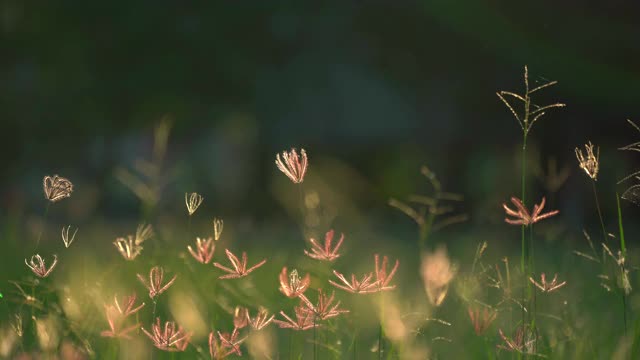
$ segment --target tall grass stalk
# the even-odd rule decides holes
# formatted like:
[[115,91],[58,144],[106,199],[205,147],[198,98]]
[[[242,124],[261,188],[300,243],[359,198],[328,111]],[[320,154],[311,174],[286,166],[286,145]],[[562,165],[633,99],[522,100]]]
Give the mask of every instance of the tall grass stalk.
[[619,234],[620,240],[621,256],[623,260],[621,264],[622,300],[622,306],[624,325],[624,332],[626,336],[627,331],[626,296],[626,289],[624,285],[625,267],[624,260],[626,260],[626,245],[623,224],[622,219],[622,215],[620,203],[620,197],[616,191],[616,201],[618,218]]
[[44,229],[45,228],[51,202],[47,200],[47,205],[46,205],[43,217],[43,221],[40,227],[39,233],[38,234],[34,251],[35,252],[37,251]]

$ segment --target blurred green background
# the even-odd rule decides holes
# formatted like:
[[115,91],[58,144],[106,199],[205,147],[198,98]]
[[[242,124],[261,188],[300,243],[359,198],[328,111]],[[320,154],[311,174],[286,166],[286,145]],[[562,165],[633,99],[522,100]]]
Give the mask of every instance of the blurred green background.
[[[494,93],[499,90],[521,91],[523,66],[528,65],[531,82],[539,85],[553,79],[560,82],[540,96],[540,103],[563,102],[568,107],[551,113],[534,126],[530,137],[529,186],[531,199],[547,195],[549,208],[561,210],[562,225],[555,224],[543,249],[551,255],[559,241],[575,248],[583,246],[581,229],[599,230],[588,178],[578,169],[573,149],[590,140],[601,147],[601,174],[598,181],[608,231],[615,231],[615,195],[632,183],[616,185],[616,181],[639,167],[639,157],[616,150],[640,137],[624,120],[640,120],[640,27],[637,20],[639,1],[426,1],[230,2],[111,1],[104,3],[65,1],[38,2],[0,1],[0,162],[0,216],[6,249],[0,257],[1,282],[24,275],[22,259],[30,254],[45,206],[40,182],[44,175],[60,174],[76,185],[72,198],[51,207],[43,244],[59,253],[59,226],[70,224],[80,227],[81,254],[109,249],[109,260],[120,260],[110,241],[133,231],[138,220],[156,223],[165,239],[182,240],[165,246],[183,249],[191,238],[181,233],[186,223],[183,193],[197,191],[206,198],[191,231],[203,235],[210,231],[211,216],[227,218],[229,243],[257,248],[264,252],[301,250],[297,192],[273,164],[277,151],[305,147],[310,157],[307,201],[321,201],[320,214],[305,224],[317,235],[332,227],[349,235],[351,251],[374,244],[394,255],[414,253],[416,229],[406,217],[386,204],[390,197],[404,198],[427,188],[418,170],[424,163],[437,173],[447,190],[462,194],[465,200],[458,210],[471,217],[449,236],[433,239],[448,244],[454,254],[472,254],[478,241],[496,239],[494,258],[517,251],[517,230],[508,233],[514,240],[497,237],[505,233],[501,204],[520,191],[519,164],[520,128]],[[153,159],[154,129],[164,118],[171,122],[166,153],[160,166],[159,199],[153,211],[146,211],[139,199],[118,180],[118,172],[134,167],[139,159]],[[417,278],[418,257],[406,256],[406,272]],[[623,203],[624,218],[635,219],[640,213],[635,205]],[[628,220],[629,242],[636,243],[633,220]],[[550,261],[562,264],[564,255]]]

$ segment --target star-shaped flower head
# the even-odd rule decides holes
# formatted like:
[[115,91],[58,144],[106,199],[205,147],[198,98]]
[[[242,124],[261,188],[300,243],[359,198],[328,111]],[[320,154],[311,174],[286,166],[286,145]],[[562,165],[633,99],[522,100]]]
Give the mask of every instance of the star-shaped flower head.
[[55,267],[57,263],[57,255],[54,255],[53,262],[49,268],[46,267],[44,259],[38,254],[32,256],[29,262],[25,258],[25,263],[32,271],[36,275],[41,278],[45,278],[52,272]]
[[149,291],[149,297],[154,298],[162,293],[168,289],[173,283],[177,277],[175,274],[166,284],[163,284],[164,276],[164,268],[156,266],[151,269],[149,275],[149,283],[142,275],[138,274],[137,275],[138,278]]
[[226,249],[225,252],[227,256],[233,267],[233,269],[224,266],[216,262],[213,263],[214,266],[228,273],[227,275],[223,275],[218,278],[222,279],[241,278],[246,276],[253,271],[266,263],[266,259],[249,268],[247,268],[247,263],[248,261],[246,252],[242,252],[242,261],[239,260],[233,253]]
[[507,215],[514,217],[513,219],[509,218],[505,218],[505,222],[514,225],[521,225],[528,226],[555,215],[560,212],[557,210],[551,211],[543,214],[541,213],[547,200],[543,197],[540,203],[535,205],[531,213],[526,209],[522,201],[515,197],[511,197],[511,201],[516,208],[515,210],[510,208],[505,204],[502,205]]
[[171,321],[166,321],[163,328],[159,318],[157,318],[155,323],[152,326],[151,332],[149,332],[142,327],[142,330],[152,341],[155,347],[163,351],[176,352],[181,352],[185,350],[189,343],[191,335],[191,333],[187,333],[181,326],[177,326],[175,322]]
[[306,151],[302,148],[299,157],[295,148],[292,148],[290,152],[282,151],[282,159],[280,158],[280,154],[277,154],[275,162],[279,170],[285,174],[293,183],[302,183],[307,170],[308,162]]
[[311,251],[304,250],[304,253],[308,256],[315,259],[325,261],[333,261],[339,257],[338,251],[344,240],[344,234],[342,234],[337,244],[332,248],[332,244],[334,235],[334,230],[329,230],[325,235],[324,246],[320,246],[317,241],[313,237],[309,240],[312,245]]
[[310,283],[310,276],[311,275],[307,274],[302,278],[299,277],[297,270],[293,269],[289,275],[287,273],[287,268],[284,266],[279,276],[279,280],[280,284],[279,290],[286,296],[290,298],[295,298],[304,293],[307,289]]

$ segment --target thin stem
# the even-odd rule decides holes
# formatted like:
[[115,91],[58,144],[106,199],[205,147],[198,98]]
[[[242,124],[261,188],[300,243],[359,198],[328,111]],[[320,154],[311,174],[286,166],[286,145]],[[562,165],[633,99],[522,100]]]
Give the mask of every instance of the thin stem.
[[44,228],[46,225],[47,218],[49,210],[51,203],[52,202],[48,201],[46,206],[43,218],[43,222],[41,225],[39,233],[37,239],[35,247],[34,252],[37,251],[44,229]]
[[[525,283],[522,290],[523,295],[522,318],[522,327],[525,323],[525,319],[526,315],[524,305],[526,304],[525,297],[525,288],[528,287],[528,283],[526,267],[526,250],[525,227],[524,223],[521,227],[521,272],[523,275]],[[522,156],[521,189],[522,187],[521,200],[524,206],[526,203],[526,152],[527,134],[526,130],[523,135]],[[525,126],[528,118],[528,110],[525,115]]]
[[607,240],[607,236],[602,214],[597,191],[595,183],[596,182],[592,180],[592,187],[596,206],[601,226],[602,233],[603,237],[603,240],[606,244]]
[[314,360],[317,359],[317,337],[316,339],[317,331],[317,326],[316,320],[317,322],[317,316],[314,315],[314,319],[313,336],[313,356]]
[[627,333],[627,325],[626,302],[626,292],[624,283],[625,271],[625,267],[624,260],[626,260],[626,245],[623,224],[622,219],[622,215],[620,203],[620,199],[618,193],[616,193],[616,199],[618,218],[619,231],[621,252],[622,262],[621,266],[622,298],[623,310],[624,330],[625,336]]
[[380,306],[381,304],[380,313],[380,321],[378,331],[378,360],[382,360],[383,346],[383,332],[384,310],[384,299],[382,291],[380,294]]

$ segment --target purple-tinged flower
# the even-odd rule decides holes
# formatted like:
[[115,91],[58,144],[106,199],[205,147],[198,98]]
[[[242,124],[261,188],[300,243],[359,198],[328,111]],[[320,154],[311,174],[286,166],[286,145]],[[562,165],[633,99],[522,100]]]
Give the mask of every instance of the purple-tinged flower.
[[227,256],[233,267],[233,269],[225,267],[217,262],[213,263],[214,266],[228,273],[227,275],[223,275],[218,278],[222,279],[241,278],[246,276],[253,271],[266,263],[266,259],[247,269],[247,263],[248,261],[246,252],[242,252],[242,261],[239,260],[233,253],[226,249],[225,252]]

